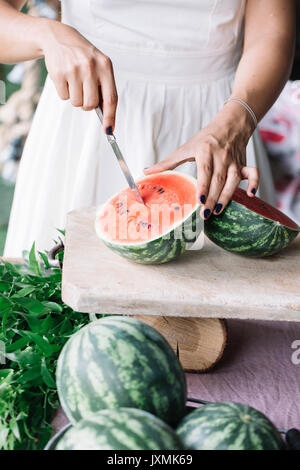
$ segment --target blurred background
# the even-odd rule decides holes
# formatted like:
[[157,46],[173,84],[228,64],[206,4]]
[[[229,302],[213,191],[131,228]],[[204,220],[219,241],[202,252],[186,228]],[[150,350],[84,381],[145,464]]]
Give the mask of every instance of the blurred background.
[[[24,144],[31,122],[46,76],[46,71],[43,60],[37,60],[15,65],[0,65],[0,79],[6,85],[0,88],[0,256],[3,251],[16,178]],[[297,1],[297,35],[295,57],[290,79],[278,100],[261,122],[259,127],[262,138],[267,150],[271,165],[276,187],[277,206],[300,225],[300,5]],[[29,0],[24,10],[33,16],[42,16],[54,19],[59,18],[59,0]]]

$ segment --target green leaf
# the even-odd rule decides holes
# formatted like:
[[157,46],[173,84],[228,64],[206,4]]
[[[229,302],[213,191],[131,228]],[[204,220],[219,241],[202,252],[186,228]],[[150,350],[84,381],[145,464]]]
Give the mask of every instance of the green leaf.
[[30,294],[37,290],[35,286],[28,286],[23,288],[15,294],[14,294],[13,298],[20,297],[25,297]]
[[13,309],[9,308],[5,310],[0,313],[4,316],[2,316],[2,332],[6,338],[7,335],[7,324],[8,320],[12,313],[12,310]]
[[12,432],[16,439],[20,439],[20,433],[18,425],[17,420],[16,418],[12,418],[9,423],[10,428]]
[[36,258],[35,249],[35,242],[34,242],[30,251],[29,256],[29,266],[32,271],[36,274],[40,276],[41,276],[41,269],[39,264]]
[[45,358],[43,356],[41,364],[41,371],[43,379],[46,385],[51,388],[56,388],[56,384],[52,376],[47,367]]
[[9,353],[14,352],[25,347],[26,346],[28,342],[28,338],[24,337],[22,337],[11,344],[7,344],[5,348],[6,353]]
[[[49,334],[50,332],[50,330],[53,324],[53,319],[52,321],[51,315],[49,315],[43,320],[42,321],[41,326],[41,330],[40,330],[42,334]],[[54,321],[55,323],[55,320]]]
[[22,374],[18,379],[18,383],[23,384],[36,380],[36,379],[41,377],[41,369],[40,365],[38,365],[31,368]]
[[12,298],[15,302],[17,304],[20,306],[24,307],[28,312],[39,315],[40,314],[44,313],[45,309],[43,303],[35,299],[31,298],[24,297],[12,296]]
[[3,263],[6,270],[6,271],[12,275],[16,275],[19,274],[20,270],[20,265],[10,263],[2,259],[2,263]]
[[39,333],[40,331],[42,322],[34,315],[28,314],[24,314],[24,316],[29,327],[31,331],[35,333]]
[[38,252],[38,253],[41,258],[42,259],[46,270],[50,269],[51,267],[48,260],[48,256],[46,254],[39,251]]
[[9,382],[11,381],[14,371],[13,369],[0,369],[0,382],[5,380]]
[[0,293],[0,311],[3,310],[4,310],[10,307],[11,305],[11,301],[2,295]]
[[61,312],[63,311],[63,307],[57,303],[55,302],[50,302],[44,301],[43,303],[44,307],[51,311],[56,312]]
[[11,288],[11,283],[10,283],[6,281],[0,281],[0,292],[9,292]]
[[53,352],[53,348],[46,337],[43,337],[35,333],[29,331],[25,331],[26,335],[33,340],[45,355],[46,357],[50,357],[51,356]]
[[1,426],[0,427],[0,449],[6,449],[7,437],[8,437],[9,429],[9,428],[3,425]]
[[26,350],[22,351],[18,351],[14,353],[10,353],[6,354],[6,358],[11,361],[21,363],[19,364],[26,365],[30,365],[37,364],[37,363],[40,359],[40,354],[35,353],[32,348],[27,348]]

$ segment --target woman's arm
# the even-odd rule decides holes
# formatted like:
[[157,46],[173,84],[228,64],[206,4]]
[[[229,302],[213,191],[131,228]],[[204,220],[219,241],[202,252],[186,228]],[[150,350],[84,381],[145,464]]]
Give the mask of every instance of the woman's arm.
[[9,64],[42,57],[43,53],[41,42],[44,35],[44,26],[47,22],[47,20],[26,15],[18,11],[27,1],[7,0],[0,0],[0,62]]
[[15,0],[6,1],[0,0],[0,63],[16,63],[22,61],[44,57],[48,72],[54,83],[60,97],[64,100],[70,99],[73,106],[81,107],[85,110],[90,110],[99,105],[99,87],[100,85],[103,102],[103,123],[106,133],[113,133],[117,101],[117,96],[112,65],[110,59],[103,54],[73,28],[57,21],[29,16],[18,11],[27,2]]
[[247,0],[245,22],[245,33],[243,53],[237,69],[232,96],[241,98],[251,106],[259,120],[262,118],[278,97],[289,76],[291,69],[294,49],[295,27],[295,13],[294,0]]
[[[237,102],[228,102],[215,117],[211,123],[201,130],[186,143],[163,161],[144,171],[148,174],[174,168],[187,161],[197,160],[198,197],[203,206],[201,214],[204,218],[208,218],[212,212],[219,215],[231,199],[234,191],[242,179],[248,179],[247,193],[251,198],[256,193],[259,177],[257,168],[246,167],[246,146],[254,129],[253,120],[248,111]],[[262,118],[277,98],[289,75],[293,54],[295,31],[295,11],[294,0],[247,0],[245,18],[245,32],[243,52],[237,71],[231,97],[240,98],[250,105],[258,119]]]

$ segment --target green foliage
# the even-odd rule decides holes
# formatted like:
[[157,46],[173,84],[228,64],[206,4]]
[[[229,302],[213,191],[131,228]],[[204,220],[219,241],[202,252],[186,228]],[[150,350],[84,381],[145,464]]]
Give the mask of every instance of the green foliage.
[[0,449],[25,449],[29,450],[42,449],[51,436],[51,421],[58,402],[55,379],[56,362],[61,349],[70,336],[83,326],[89,322],[89,316],[74,311],[61,302],[61,273],[59,269],[49,269],[46,253],[41,253],[42,264],[37,261],[34,245],[29,253],[25,254],[26,265],[17,265],[0,260],[0,425]]

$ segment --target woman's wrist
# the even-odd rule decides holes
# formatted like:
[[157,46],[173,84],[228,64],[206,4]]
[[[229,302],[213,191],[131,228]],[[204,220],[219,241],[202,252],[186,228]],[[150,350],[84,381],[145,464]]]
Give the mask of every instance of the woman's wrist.
[[53,43],[53,29],[58,22],[55,20],[44,18],[37,18],[38,21],[35,26],[37,34],[36,42],[36,46],[42,56],[45,56],[45,54],[50,44]]
[[248,110],[239,103],[234,101],[228,101],[214,118],[213,123],[222,131],[227,132],[233,137],[237,135],[247,144],[248,141],[253,133],[255,129],[255,125],[252,117]]

